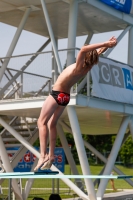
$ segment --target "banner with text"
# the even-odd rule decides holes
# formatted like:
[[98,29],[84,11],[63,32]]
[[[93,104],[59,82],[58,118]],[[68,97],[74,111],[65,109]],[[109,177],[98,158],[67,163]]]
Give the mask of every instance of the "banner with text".
[[[33,164],[34,164],[34,162],[36,158],[36,156],[34,155],[28,150],[22,158],[18,163],[16,167],[14,168],[14,172],[30,172]],[[53,163],[61,172],[64,172],[65,160],[65,156],[64,149],[61,147],[56,147],[54,153],[55,159]],[[15,151],[18,151],[18,148],[16,147],[7,147],[6,149],[11,153],[8,153],[9,159],[12,159],[13,155],[14,155]],[[39,147],[35,147],[35,149],[39,151]],[[47,153],[49,150],[49,148],[47,148]],[[41,171],[43,170],[39,170],[37,171]],[[14,153],[11,152],[13,151]]]
[[91,95],[97,97],[114,101],[126,103],[133,104],[133,68],[125,64],[119,63],[115,61],[113,61],[109,59],[100,57],[99,59],[99,63],[96,65],[91,69],[92,81],[93,81]]
[[128,14],[133,14],[133,0],[99,0],[102,2],[120,11]]

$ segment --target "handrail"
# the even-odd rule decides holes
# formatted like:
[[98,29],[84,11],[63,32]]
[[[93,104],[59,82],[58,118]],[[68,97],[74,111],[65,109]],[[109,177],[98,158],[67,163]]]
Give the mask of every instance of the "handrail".
[[[39,52],[26,54],[22,54],[8,57],[2,57],[1,56],[0,61],[3,59],[6,59],[20,57],[33,55],[34,56],[40,54],[51,53],[55,53],[52,51],[45,51],[43,52]],[[59,52],[62,51],[75,50],[80,50],[80,48],[70,48],[66,49],[62,49],[58,50]]]

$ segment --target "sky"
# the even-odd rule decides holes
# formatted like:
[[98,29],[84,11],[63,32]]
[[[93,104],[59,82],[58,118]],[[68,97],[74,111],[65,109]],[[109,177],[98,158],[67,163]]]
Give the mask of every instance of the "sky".
[[[23,30],[20,37],[16,47],[13,53],[13,55],[17,55],[24,54],[33,53],[37,51],[47,39],[47,38],[38,35],[27,31]],[[5,57],[9,48],[16,31],[16,28],[12,26],[1,23],[0,24],[0,57]],[[127,63],[127,52],[128,38],[128,34],[126,34],[124,38],[121,41],[115,48],[111,54],[110,54],[109,58],[119,61],[123,63]],[[114,32],[108,32],[100,34],[95,34],[92,39],[91,42],[92,43],[103,42],[107,40],[112,36],[118,37],[121,32],[122,31],[116,31]],[[77,48],[81,48],[83,45],[87,37],[88,36],[83,36],[81,37],[77,37],[76,40],[76,46]],[[58,49],[66,49],[67,47],[67,39],[60,39],[58,43]],[[51,43],[45,50],[45,51],[50,50],[51,50]]]

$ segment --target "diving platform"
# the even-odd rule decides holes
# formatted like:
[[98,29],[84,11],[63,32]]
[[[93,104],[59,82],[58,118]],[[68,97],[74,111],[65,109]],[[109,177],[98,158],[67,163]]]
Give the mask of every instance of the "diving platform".
[[[131,115],[133,112],[133,106],[129,104],[120,103],[94,97],[88,97],[84,95],[80,94],[72,94],[70,102],[68,106],[74,106],[74,107],[76,111],[80,126],[82,134],[96,135],[107,134],[117,134],[118,129],[122,119],[124,116]],[[47,96],[43,96],[41,97],[35,97],[19,99],[5,100],[1,100],[0,103],[0,115],[16,116],[23,117],[38,118],[41,110],[41,108]],[[60,118],[61,121],[64,121],[70,124],[67,112],[67,108],[65,110]],[[97,124],[97,129],[95,125],[95,124]]]

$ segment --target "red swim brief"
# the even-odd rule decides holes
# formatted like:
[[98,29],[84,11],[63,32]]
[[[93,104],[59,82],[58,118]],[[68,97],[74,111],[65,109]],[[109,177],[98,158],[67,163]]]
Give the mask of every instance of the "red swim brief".
[[65,106],[69,103],[70,99],[70,94],[63,92],[59,91],[55,91],[53,89],[50,95],[55,99],[58,104],[58,105]]

